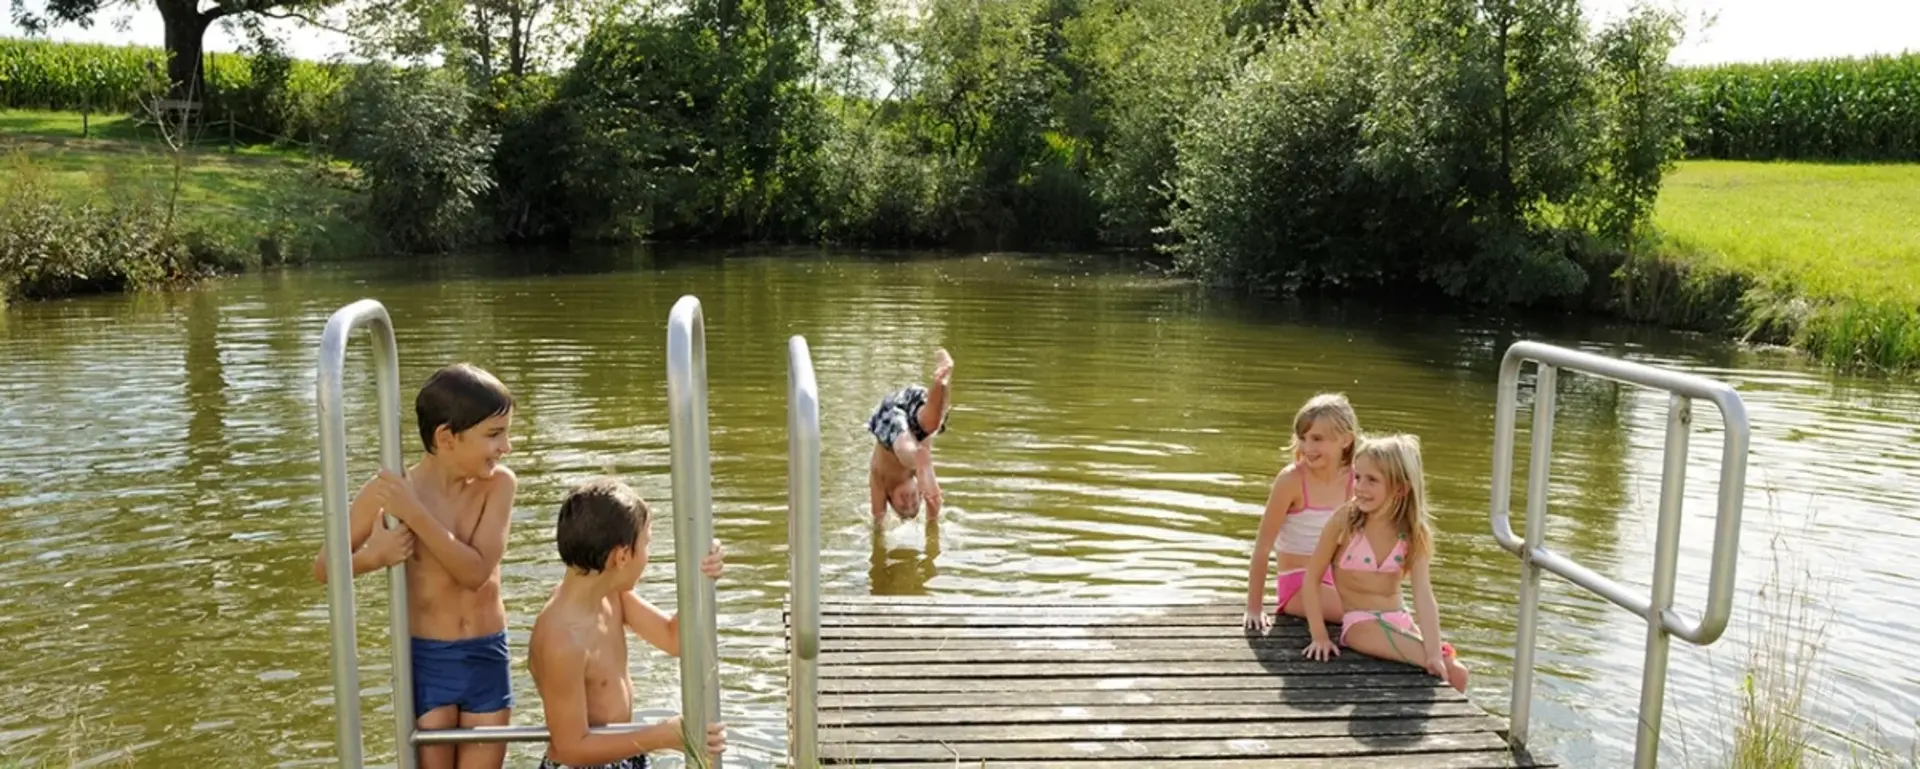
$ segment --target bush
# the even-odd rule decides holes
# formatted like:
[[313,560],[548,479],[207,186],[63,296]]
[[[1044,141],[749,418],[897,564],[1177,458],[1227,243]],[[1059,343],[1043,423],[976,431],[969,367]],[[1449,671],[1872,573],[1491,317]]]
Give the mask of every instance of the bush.
[[188,247],[172,234],[164,200],[119,185],[101,184],[96,193],[74,203],[49,185],[45,172],[18,154],[10,160],[4,184],[0,184],[0,298],[42,298],[89,292],[151,287],[188,275],[194,262]]
[[1603,213],[1626,234],[1649,216],[1672,133],[1671,121],[1623,117],[1659,100],[1661,70],[1638,53],[1670,45],[1672,29],[1650,26],[1633,54],[1613,57],[1637,69],[1613,81],[1649,74],[1650,96],[1604,78],[1574,0],[1392,0],[1321,3],[1318,17],[1257,53],[1230,86],[1201,106],[1180,137],[1171,224],[1179,240],[1168,248],[1185,271],[1239,286],[1286,290],[1315,285],[1422,285],[1448,296],[1478,302],[1524,304],[1578,296],[1588,283],[1590,261],[1619,247],[1591,238]]
[[463,242],[474,233],[476,203],[493,188],[493,180],[488,172],[496,138],[470,120],[468,95],[459,81],[443,72],[428,70],[397,71],[375,65],[360,71],[346,89],[347,112],[353,116],[347,139],[348,155],[366,178],[369,189],[366,214],[371,229],[391,247],[416,253],[443,250]]

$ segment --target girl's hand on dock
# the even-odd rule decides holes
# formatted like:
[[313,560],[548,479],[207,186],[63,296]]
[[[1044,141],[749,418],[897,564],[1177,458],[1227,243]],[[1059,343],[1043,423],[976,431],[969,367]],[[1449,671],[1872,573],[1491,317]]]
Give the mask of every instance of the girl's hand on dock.
[[1340,655],[1338,647],[1328,639],[1316,639],[1306,647],[1303,653],[1309,658],[1319,661],[1324,661]]
[[1265,612],[1261,606],[1250,606],[1247,610],[1243,622],[1244,628],[1250,630],[1256,630],[1264,632],[1271,628],[1274,620],[1273,616]]
[[1448,666],[1443,655],[1438,652],[1434,652],[1429,657],[1426,664],[1426,670],[1431,673],[1443,679],[1449,679]]

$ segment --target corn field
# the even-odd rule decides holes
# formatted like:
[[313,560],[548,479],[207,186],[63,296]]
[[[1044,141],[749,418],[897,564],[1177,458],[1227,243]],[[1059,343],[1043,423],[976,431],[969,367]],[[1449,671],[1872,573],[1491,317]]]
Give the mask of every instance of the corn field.
[[1759,64],[1731,64],[1682,70],[1679,79],[1689,115],[1685,137],[1687,156],[1698,158],[1772,160],[1920,161],[1920,53],[1906,55]]
[[[70,43],[0,38],[0,108],[100,112],[131,112],[166,90],[165,52],[161,48]],[[245,100],[256,98],[252,59],[239,53],[208,54],[204,63],[209,105],[215,113],[246,110]],[[280,89],[302,102],[322,102],[338,89],[344,74],[335,67],[295,60]]]

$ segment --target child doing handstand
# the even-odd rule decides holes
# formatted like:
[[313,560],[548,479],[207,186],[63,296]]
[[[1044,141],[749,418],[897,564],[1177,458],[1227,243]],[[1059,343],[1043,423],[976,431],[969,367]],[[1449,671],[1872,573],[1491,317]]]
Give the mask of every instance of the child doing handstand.
[[[1450,645],[1442,642],[1436,605],[1429,578],[1432,539],[1424,498],[1424,484],[1418,438],[1408,434],[1364,440],[1354,456],[1354,496],[1325,528],[1306,569],[1313,574],[1334,565],[1335,585],[1344,608],[1338,644],[1378,658],[1418,664],[1464,693],[1469,673],[1457,660]],[[1305,591],[1306,617],[1313,640],[1303,653],[1318,661],[1340,652],[1329,638],[1317,591]],[[1402,581],[1411,575],[1418,622],[1405,610],[1401,595]]]
[[916,517],[924,495],[930,519],[938,515],[942,504],[942,493],[935,476],[932,458],[932,438],[946,430],[953,360],[944,348],[935,352],[932,390],[915,384],[884,396],[869,419],[868,429],[877,441],[871,456],[869,478],[871,510],[874,520],[880,522],[889,506],[903,518]]

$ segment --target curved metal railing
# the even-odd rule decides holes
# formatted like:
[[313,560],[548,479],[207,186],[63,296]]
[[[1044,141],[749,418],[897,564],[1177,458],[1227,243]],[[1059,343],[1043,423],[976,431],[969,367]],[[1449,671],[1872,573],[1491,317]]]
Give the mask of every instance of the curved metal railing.
[[[1648,626],[1635,755],[1635,767],[1650,768],[1657,764],[1670,635],[1704,647],[1722,635],[1731,613],[1750,428],[1743,402],[1730,385],[1706,378],[1524,340],[1511,346],[1505,354],[1499,374],[1491,485],[1491,522],[1494,535],[1503,548],[1519,557],[1521,565],[1509,739],[1517,745],[1524,744],[1529,723],[1541,571],[1552,572],[1646,619]],[[1670,392],[1651,592],[1648,596],[1633,595],[1625,587],[1544,546],[1557,373],[1560,368]],[[1719,410],[1725,424],[1707,606],[1698,621],[1685,620],[1673,607],[1692,400],[1707,400]],[[1525,362],[1536,363],[1524,541],[1514,534],[1509,519],[1519,372]]]

